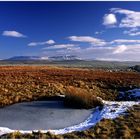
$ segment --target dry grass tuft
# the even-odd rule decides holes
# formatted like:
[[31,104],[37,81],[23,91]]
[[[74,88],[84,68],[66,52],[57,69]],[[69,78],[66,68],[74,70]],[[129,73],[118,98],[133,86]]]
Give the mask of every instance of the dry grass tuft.
[[103,106],[103,105],[102,101],[92,94],[87,91],[87,90],[81,88],[71,87],[73,86],[68,86],[66,89],[66,96],[64,102],[65,105],[69,107],[76,108],[85,108],[87,109],[92,108],[98,106]]

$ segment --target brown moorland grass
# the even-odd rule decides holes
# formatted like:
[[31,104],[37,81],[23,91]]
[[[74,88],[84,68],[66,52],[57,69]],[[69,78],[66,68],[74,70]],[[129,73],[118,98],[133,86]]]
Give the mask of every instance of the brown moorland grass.
[[45,98],[46,100],[46,97],[55,96],[59,94],[63,94],[67,93],[65,91],[67,86],[71,86],[84,89],[91,93],[95,96],[99,96],[105,100],[115,100],[118,94],[118,91],[123,90],[127,90],[131,88],[140,87],[140,75],[139,73],[131,72],[109,72],[101,70],[94,70],[67,68],[62,68],[42,66],[1,66],[0,69],[0,107],[1,107],[15,103],[20,102],[36,100]]

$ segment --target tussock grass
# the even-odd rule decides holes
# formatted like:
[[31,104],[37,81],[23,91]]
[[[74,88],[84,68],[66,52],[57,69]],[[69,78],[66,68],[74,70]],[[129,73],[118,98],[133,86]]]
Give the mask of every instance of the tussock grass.
[[90,93],[86,90],[81,88],[78,88],[70,86],[66,88],[66,96],[64,100],[65,107],[66,106],[74,108],[85,108],[87,109],[92,108],[98,106],[103,106],[103,105],[102,101],[92,94]]

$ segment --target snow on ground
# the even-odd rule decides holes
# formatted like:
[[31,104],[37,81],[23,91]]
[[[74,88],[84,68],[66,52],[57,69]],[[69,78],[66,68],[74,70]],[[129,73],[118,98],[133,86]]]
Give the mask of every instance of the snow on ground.
[[125,112],[128,108],[133,106],[134,105],[140,104],[140,102],[136,102],[132,101],[124,102],[103,101],[105,105],[104,106],[102,110],[99,109],[99,107],[96,108],[94,112],[90,115],[88,119],[81,123],[77,125],[71,126],[63,129],[53,130],[48,130],[51,132],[55,134],[60,134],[69,133],[75,131],[80,131],[85,130],[93,126],[97,123],[102,119],[104,118],[107,119],[114,119],[120,115],[125,113]]
[[[114,119],[120,115],[125,114],[126,110],[133,106],[133,105],[137,105],[140,104],[140,101],[122,101],[118,102],[114,101],[103,101],[104,105],[103,109],[99,110],[101,109],[98,107],[94,109],[93,108],[93,113],[83,122],[79,124],[72,126],[61,129],[55,130],[44,130],[40,132],[48,132],[48,131],[55,134],[60,134],[69,133],[75,131],[80,131],[85,130],[93,126],[97,123],[102,119],[104,118],[107,119]],[[8,128],[0,127],[0,135],[1,135],[12,132],[16,131],[18,130],[12,130]],[[136,89],[129,91],[130,92],[136,96],[140,94],[140,89]],[[26,131],[20,130],[21,133],[31,133],[32,131],[32,130],[28,131]],[[34,130],[34,131],[38,131],[36,130]]]

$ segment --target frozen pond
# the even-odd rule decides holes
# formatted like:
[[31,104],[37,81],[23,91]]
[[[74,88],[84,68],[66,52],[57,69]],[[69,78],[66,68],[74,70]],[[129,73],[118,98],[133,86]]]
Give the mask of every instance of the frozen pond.
[[[88,110],[84,109],[75,109],[65,108],[63,105],[63,101],[36,101],[32,102],[20,103],[13,105],[0,109],[0,135],[13,132],[18,130],[22,133],[31,133],[33,129],[35,131],[41,130],[43,132],[47,132],[49,131],[55,134],[62,134],[71,132],[76,131],[80,131],[85,130],[93,126],[97,123],[104,118],[107,119],[114,119],[121,115],[124,115],[127,110],[128,109],[129,109],[134,105],[139,105],[140,101],[139,100],[135,101],[106,101],[102,100],[104,104],[104,108],[100,110],[98,106],[97,108]],[[129,90],[130,99],[135,96],[135,97],[139,97],[140,91],[139,89],[135,89],[133,90]],[[122,97],[122,92],[121,95]]]
[[92,113],[92,110],[80,109],[75,109],[65,108],[62,101],[34,101],[32,102],[28,102],[15,104],[10,106],[6,107],[0,109],[0,126],[3,127],[7,127],[11,129],[26,130],[41,130],[54,129],[63,128],[69,126],[74,125],[83,121]]

